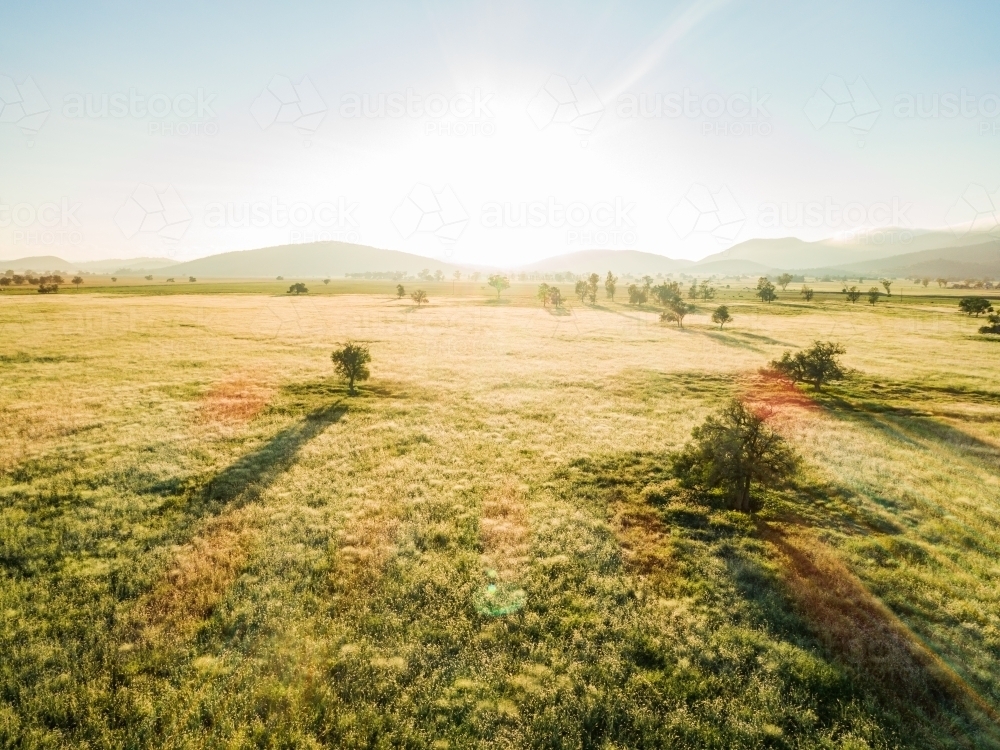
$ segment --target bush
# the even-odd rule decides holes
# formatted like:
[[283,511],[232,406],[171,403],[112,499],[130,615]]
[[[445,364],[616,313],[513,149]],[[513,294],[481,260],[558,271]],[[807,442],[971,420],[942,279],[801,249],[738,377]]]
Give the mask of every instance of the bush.
[[1000,314],[990,314],[988,317],[989,325],[983,326],[979,328],[979,333],[984,334],[1000,334]]
[[810,349],[800,351],[793,355],[786,350],[781,359],[772,361],[770,365],[772,369],[796,382],[806,381],[812,384],[815,390],[820,391],[823,383],[832,380],[842,379],[846,374],[838,359],[839,355],[844,354],[845,350],[841,345],[833,342],[824,342],[816,341]]
[[764,488],[779,486],[793,475],[797,466],[797,459],[782,437],[772,430],[767,423],[769,412],[751,409],[743,400],[734,399],[719,414],[708,417],[704,423],[692,431],[692,440],[673,460],[674,471],[684,484],[691,486],[722,490],[730,509],[746,512],[751,512],[760,508],[759,498],[754,498],[752,492],[755,487]]
[[365,346],[348,341],[342,348],[334,351],[330,356],[339,375],[348,381],[350,394],[355,394],[355,381],[363,381],[368,379],[370,375],[367,365],[371,360],[369,349]]

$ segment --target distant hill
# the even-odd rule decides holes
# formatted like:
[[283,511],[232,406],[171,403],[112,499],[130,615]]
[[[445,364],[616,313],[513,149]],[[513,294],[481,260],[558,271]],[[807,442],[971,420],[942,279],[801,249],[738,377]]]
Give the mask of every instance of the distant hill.
[[414,276],[424,269],[449,273],[459,266],[414,254],[340,242],[319,242],[306,244],[287,245],[218,254],[178,264],[170,268],[171,274],[209,278],[274,278],[280,275],[290,278],[311,278],[339,276],[350,273],[379,272],[405,272]]
[[700,276],[706,275],[727,276],[733,276],[752,275],[759,276],[771,274],[778,270],[782,270],[746,259],[725,259],[706,262],[702,261],[689,268],[687,272]]
[[693,270],[700,271],[708,264],[735,260],[752,261],[768,268],[792,271],[838,268],[848,266],[852,268],[883,259],[928,250],[969,246],[983,243],[993,239],[988,235],[971,233],[959,238],[950,232],[917,230],[903,230],[885,229],[851,240],[828,239],[811,243],[794,237],[771,239],[751,239],[703,259],[694,266]]
[[0,274],[4,270],[10,269],[16,271],[30,270],[39,272],[48,271],[84,271],[94,273],[114,273],[128,270],[145,272],[162,269],[176,264],[178,262],[164,258],[152,258],[112,259],[93,261],[67,261],[56,256],[32,256],[17,259],[0,261]]
[[692,265],[692,261],[672,259],[662,255],[632,250],[594,250],[581,251],[550,257],[518,268],[519,272],[555,273],[570,272],[575,274],[604,273],[609,270],[617,274],[631,274],[637,276],[670,273],[684,269]]
[[932,249],[858,263],[845,264],[834,269],[834,272],[846,272],[872,276],[948,278],[952,279],[981,278],[1000,278],[1000,239],[971,246],[953,246]]

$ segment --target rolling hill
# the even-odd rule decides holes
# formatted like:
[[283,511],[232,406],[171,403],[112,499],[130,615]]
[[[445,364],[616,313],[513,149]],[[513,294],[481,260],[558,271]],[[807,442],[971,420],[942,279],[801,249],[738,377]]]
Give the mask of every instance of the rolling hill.
[[958,279],[992,277],[1000,277],[1000,239],[969,246],[943,247],[857,263],[845,264],[832,270],[836,272],[848,272],[873,276],[877,275],[893,277],[922,277]]
[[126,259],[110,259],[91,261],[68,261],[56,256],[32,256],[9,260],[0,260],[0,272],[8,269],[16,271],[32,270],[37,272],[50,271],[61,271],[65,272],[80,271],[95,273],[111,273],[131,271],[136,273],[154,271],[176,265],[177,261],[164,258],[152,258],[146,257]]
[[339,276],[350,273],[379,272],[404,272],[415,275],[424,269],[449,273],[460,266],[414,254],[340,242],[318,242],[306,244],[289,245],[223,253],[177,264],[170,269],[171,275],[216,278],[273,278],[280,275],[288,277],[309,278]]

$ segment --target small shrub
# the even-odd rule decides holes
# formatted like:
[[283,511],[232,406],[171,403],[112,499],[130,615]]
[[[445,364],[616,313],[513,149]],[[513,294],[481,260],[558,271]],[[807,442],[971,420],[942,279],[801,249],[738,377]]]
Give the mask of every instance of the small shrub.
[[983,326],[979,328],[979,333],[984,334],[1000,334],[1000,314],[993,313],[988,316],[989,325]]

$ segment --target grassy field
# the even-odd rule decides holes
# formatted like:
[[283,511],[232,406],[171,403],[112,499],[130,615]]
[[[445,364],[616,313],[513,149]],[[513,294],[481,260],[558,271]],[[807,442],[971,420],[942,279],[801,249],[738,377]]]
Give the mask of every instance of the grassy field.
[[[660,323],[655,311],[607,301],[546,311],[532,300],[534,285],[516,285],[498,301],[475,285],[426,285],[432,304],[419,309],[392,296],[393,282],[335,282],[301,298],[283,295],[279,284],[182,284],[0,296],[3,429],[0,456],[0,747],[689,748],[1000,748],[1000,340],[975,334],[979,322],[958,314],[955,299],[911,287],[888,303],[849,305],[831,284],[807,305],[790,292],[766,306],[735,282],[720,294],[736,320],[722,332],[708,323],[709,303],[678,327]],[[776,426],[803,458],[802,475],[752,517],[709,505],[676,484],[667,460],[704,418],[736,394],[774,407]],[[760,374],[767,361],[817,339],[841,342],[853,374],[818,394]],[[372,347],[372,377],[353,398],[332,374],[330,350],[350,337]]]

